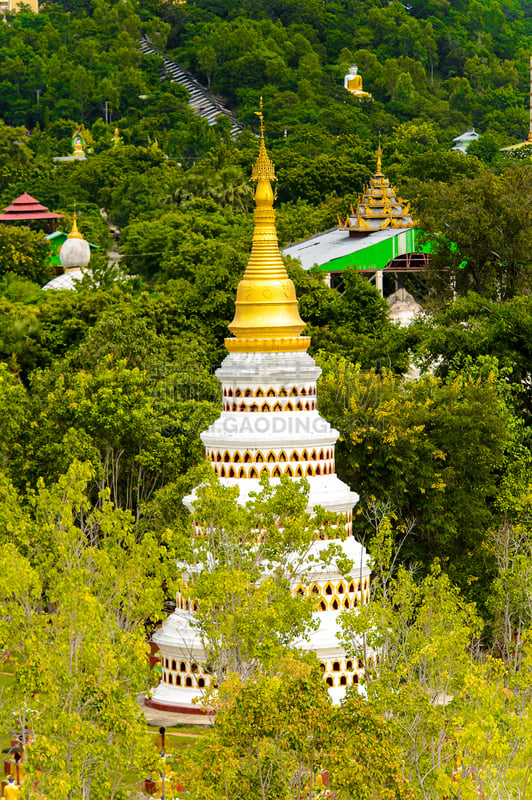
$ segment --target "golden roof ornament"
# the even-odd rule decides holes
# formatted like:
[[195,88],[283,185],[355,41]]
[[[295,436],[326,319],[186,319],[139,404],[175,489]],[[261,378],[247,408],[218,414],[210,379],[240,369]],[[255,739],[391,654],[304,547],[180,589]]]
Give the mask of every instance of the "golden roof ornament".
[[376,175],[381,176],[382,176],[382,157],[381,138],[379,133],[379,140],[377,154],[377,170]]
[[84,238],[78,229],[77,224],[77,214],[75,208],[74,212],[72,228],[70,232],[67,237],[67,239],[82,239]]
[[258,182],[262,180],[276,181],[275,168],[265,148],[264,133],[264,121],[262,97],[260,99],[260,111],[254,112],[260,119],[260,141],[259,154],[257,160],[252,168],[252,182]]
[[395,189],[382,172],[382,152],[380,135],[377,152],[377,170],[359,199],[356,209],[351,208],[351,214],[345,220],[339,219],[339,229],[348,230],[350,236],[365,236],[371,233],[388,228],[401,229],[413,228],[415,224],[409,209],[398,196]]
[[276,180],[274,166],[267,153],[264,138],[264,124],[261,97],[259,116],[261,122],[259,154],[252,170],[252,179],[256,184],[254,196],[256,206],[254,212],[255,223],[251,255],[244,275],[238,286],[234,318],[229,328],[234,337],[225,340],[228,351],[253,352],[274,352],[307,350],[311,338],[300,336],[305,324],[299,314],[294,284],[289,278],[280,254],[275,226],[274,193],[270,182]]

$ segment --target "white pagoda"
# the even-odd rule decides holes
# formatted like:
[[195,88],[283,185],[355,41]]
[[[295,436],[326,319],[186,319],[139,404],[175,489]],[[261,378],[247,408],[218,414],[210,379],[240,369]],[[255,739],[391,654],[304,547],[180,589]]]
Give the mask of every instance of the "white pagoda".
[[[351,536],[352,509],[359,497],[335,475],[335,444],[339,434],[317,412],[316,384],[321,371],[307,351],[311,339],[301,336],[305,324],[300,318],[295,290],[281,258],[276,235],[272,183],[275,179],[274,167],[265,149],[261,113],[261,137],[259,155],[251,174],[255,185],[255,224],[251,256],[243,278],[238,287],[234,320],[229,327],[233,337],[225,340],[229,353],[216,374],[222,385],[223,408],[220,417],[201,436],[208,458],[222,484],[239,487],[239,501],[245,503],[251,491],[259,491],[259,478],[265,471],[274,485],[284,473],[295,479],[305,477],[310,485],[309,509],[319,506],[342,515],[347,537],[335,541],[353,564],[350,579],[344,579],[335,565],[313,567],[304,584],[293,584],[292,592],[317,595],[318,609],[315,614],[319,624],[308,641],[296,643],[317,653],[332,699],[339,702],[349,685],[358,684],[364,666],[346,657],[336,636],[339,612],[369,603],[370,575],[365,548]],[[202,713],[195,702],[209,684],[200,635],[194,624],[193,603],[178,595],[176,609],[152,638],[161,653],[162,680],[147,704],[163,710]],[[312,545],[315,553],[330,543],[318,540]],[[193,511],[194,494],[184,500]]]
[[71,231],[62,245],[59,250],[59,259],[64,269],[64,273],[57,276],[43,286],[43,290],[74,290],[76,283],[82,280],[91,257],[90,246],[78,229],[76,212],[74,212],[73,225]]

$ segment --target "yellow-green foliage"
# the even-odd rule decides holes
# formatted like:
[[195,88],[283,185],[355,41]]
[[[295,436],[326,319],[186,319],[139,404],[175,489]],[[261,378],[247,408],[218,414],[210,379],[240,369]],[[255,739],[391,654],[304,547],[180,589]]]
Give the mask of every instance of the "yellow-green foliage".
[[42,232],[33,231],[23,227],[19,227],[9,224],[0,224],[0,277],[11,272],[42,285],[55,276],[55,272],[48,262],[49,249]]

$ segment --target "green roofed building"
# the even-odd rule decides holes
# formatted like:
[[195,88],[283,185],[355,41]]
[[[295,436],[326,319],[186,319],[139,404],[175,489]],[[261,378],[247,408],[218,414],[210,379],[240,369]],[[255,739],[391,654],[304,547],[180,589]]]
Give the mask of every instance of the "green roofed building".
[[299,260],[305,270],[313,268],[328,274],[328,284],[332,283],[332,276],[353,268],[375,280],[377,288],[383,293],[383,277],[385,273],[394,273],[397,289],[397,274],[425,271],[428,265],[427,248],[421,244],[420,231],[416,229],[407,204],[398,196],[381,171],[381,148],[379,143],[377,158],[377,171],[359,199],[356,207],[345,220],[339,218],[339,227],[286,247],[282,253]]
[[347,236],[344,230],[337,228],[284,248],[283,254],[298,259],[305,270],[315,268],[319,271],[331,274],[340,273],[349,269],[354,269],[371,275],[377,272],[403,272],[426,270],[428,263],[428,255],[419,242],[420,233],[417,229],[401,230],[386,229],[370,234],[363,239],[354,239]]

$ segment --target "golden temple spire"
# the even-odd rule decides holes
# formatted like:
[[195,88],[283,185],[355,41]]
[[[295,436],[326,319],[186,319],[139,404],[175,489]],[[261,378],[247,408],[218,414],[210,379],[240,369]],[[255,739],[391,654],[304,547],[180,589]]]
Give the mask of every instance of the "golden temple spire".
[[253,166],[252,171],[252,181],[257,183],[261,181],[275,181],[276,179],[274,166],[270,159],[265,147],[264,134],[264,119],[262,107],[262,96],[260,99],[260,108],[259,112],[254,112],[260,119],[260,141],[259,154],[257,160]]
[[300,337],[305,324],[300,318],[294,284],[288,277],[279,250],[275,225],[274,194],[271,183],[276,180],[274,166],[267,153],[264,140],[264,127],[261,97],[259,116],[261,123],[259,155],[252,169],[252,180],[256,185],[254,194],[255,204],[254,216],[255,222],[251,255],[244,275],[237,289],[235,316],[229,328],[235,338],[225,339],[226,347],[230,352],[293,351],[306,350],[310,343],[310,337]]
[[77,220],[76,207],[74,210],[73,223],[72,228],[70,232],[67,237],[67,239],[84,239],[83,235],[79,231],[77,225]]
[[379,133],[379,141],[377,153],[377,170],[376,175],[381,176],[382,174],[382,158],[381,137]]

